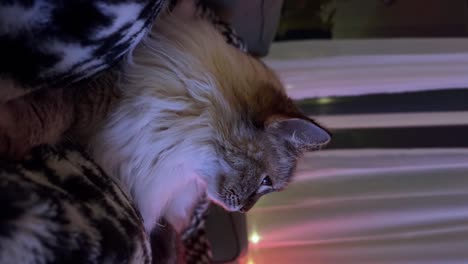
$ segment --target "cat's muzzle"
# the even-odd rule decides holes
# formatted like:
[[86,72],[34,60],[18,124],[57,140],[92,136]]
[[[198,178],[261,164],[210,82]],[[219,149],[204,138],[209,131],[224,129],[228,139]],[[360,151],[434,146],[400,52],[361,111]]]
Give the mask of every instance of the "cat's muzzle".
[[247,207],[245,206],[238,210],[238,212],[243,213],[245,213],[249,211],[253,206],[252,204],[251,206]]
[[247,212],[255,205],[258,200],[262,195],[263,194],[253,194],[248,198],[243,207],[241,207],[238,211],[242,213],[246,213]]

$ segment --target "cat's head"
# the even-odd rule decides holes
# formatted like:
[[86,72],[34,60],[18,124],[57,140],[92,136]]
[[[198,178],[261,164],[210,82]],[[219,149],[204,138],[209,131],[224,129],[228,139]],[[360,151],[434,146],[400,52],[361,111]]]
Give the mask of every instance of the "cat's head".
[[211,199],[229,211],[235,211],[246,212],[256,203],[259,198],[266,194],[284,189],[290,181],[295,169],[297,161],[303,152],[320,149],[330,141],[330,134],[308,118],[295,118],[281,117],[271,121],[263,128],[241,128],[236,132],[244,133],[244,137],[239,135],[230,137],[230,142],[219,143],[218,155],[225,165],[225,169],[216,175],[215,180],[209,187],[208,194]]
[[[179,56],[171,62],[184,61],[178,70],[187,75],[181,83],[189,83],[185,96],[190,96],[190,102],[196,101],[204,113],[190,114],[199,119],[208,118],[209,126],[199,143],[202,148],[210,145],[209,152],[213,151],[208,159],[203,154],[193,159],[202,164],[196,173],[204,178],[207,186],[208,198],[230,211],[248,211],[262,195],[284,189],[290,181],[295,169],[297,161],[304,152],[319,149],[327,144],[331,137],[329,133],[302,113],[287,95],[282,84],[274,73],[261,61],[227,44],[222,35],[208,22],[198,18],[185,15],[186,19],[168,20],[172,23],[165,28],[170,30],[158,32],[155,36],[167,35],[163,40],[172,40],[170,47],[176,47],[183,52],[184,56]],[[175,15],[184,15],[188,9],[176,9]],[[197,107],[193,106],[190,111],[197,112]],[[194,135],[186,134],[194,141]],[[207,82],[202,76],[209,76]]]
[[[229,78],[225,79],[221,89],[227,101],[215,113],[217,121],[215,125],[217,157],[222,165],[218,172],[208,185],[208,195],[214,202],[231,211],[247,212],[261,196],[273,192],[283,190],[291,180],[295,170],[297,162],[304,152],[322,149],[331,139],[331,134],[301,112],[286,94],[281,84],[273,73],[262,63],[255,61],[250,61],[259,73],[249,80],[238,79],[227,86]],[[254,70],[245,66],[248,71]]]

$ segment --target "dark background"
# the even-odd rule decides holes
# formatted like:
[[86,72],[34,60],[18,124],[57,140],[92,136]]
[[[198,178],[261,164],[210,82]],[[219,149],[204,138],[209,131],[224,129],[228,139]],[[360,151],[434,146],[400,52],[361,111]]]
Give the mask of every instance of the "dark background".
[[463,0],[284,0],[279,26],[275,41],[306,39],[312,39],[373,38],[404,37],[466,37],[468,33],[468,0]]

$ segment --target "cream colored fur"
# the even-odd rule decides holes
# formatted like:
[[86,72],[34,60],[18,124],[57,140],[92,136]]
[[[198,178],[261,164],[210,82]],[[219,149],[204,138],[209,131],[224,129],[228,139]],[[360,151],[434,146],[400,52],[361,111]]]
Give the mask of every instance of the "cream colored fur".
[[[196,16],[193,0],[181,0],[174,12],[162,14],[151,33],[139,44],[124,63],[124,70],[115,69],[83,87],[79,86],[74,89],[50,90],[39,96],[30,95],[3,105],[3,120],[0,124],[0,136],[7,139],[0,146],[0,153],[20,157],[37,144],[58,142],[64,136],[88,146],[94,158],[108,174],[116,178],[124,189],[128,191],[142,214],[146,230],[150,233],[162,216],[179,232],[186,225],[195,204],[205,193],[210,200],[219,204],[228,210],[245,212],[251,208],[259,198],[268,193],[284,189],[290,181],[295,169],[297,160],[303,152],[318,149],[329,142],[331,136],[312,120],[300,112],[286,93],[274,73],[258,60],[230,46],[212,24]],[[25,133],[17,133],[22,129]]]
[[[252,78],[255,74],[254,66],[241,69],[236,67],[237,59],[248,60],[247,56],[227,45],[222,37],[207,22],[191,17],[181,16],[176,12],[172,15],[167,15],[156,22],[156,26],[148,37],[137,47],[125,69],[121,88],[124,94],[124,98],[110,117],[103,128],[97,131],[90,144],[95,159],[109,174],[118,178],[123,186],[130,192],[143,216],[145,226],[148,231],[153,228],[160,217],[164,217],[179,230],[183,228],[194,204],[206,190],[207,182],[215,181],[215,177],[224,170],[224,165],[216,155],[212,142],[215,135],[216,120],[231,115],[230,104],[222,90],[231,88],[228,82],[216,78],[216,76],[230,75],[240,70],[252,71]],[[208,195],[214,200],[218,199],[213,190],[208,190]]]

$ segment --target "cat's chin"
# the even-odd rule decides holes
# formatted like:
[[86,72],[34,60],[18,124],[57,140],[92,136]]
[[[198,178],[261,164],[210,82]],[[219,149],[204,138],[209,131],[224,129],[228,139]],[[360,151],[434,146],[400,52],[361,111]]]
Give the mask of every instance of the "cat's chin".
[[242,205],[236,206],[235,207],[226,205],[218,196],[214,194],[209,191],[207,191],[207,195],[210,201],[216,204],[221,207],[227,211],[232,212],[241,212],[241,211],[243,207]]
[[227,211],[234,212],[242,212],[242,208],[243,208],[242,206],[232,207],[228,207],[228,208],[223,206],[223,209],[224,207]]
[[241,209],[244,207],[240,205],[235,207],[230,206],[226,206],[225,204],[217,202],[214,202],[223,208],[227,211],[232,212],[245,212]]

